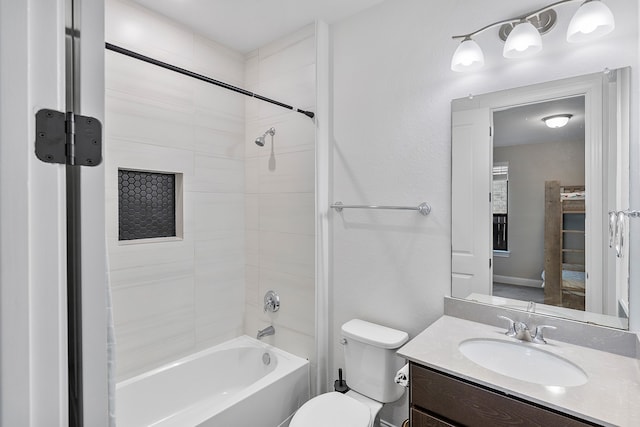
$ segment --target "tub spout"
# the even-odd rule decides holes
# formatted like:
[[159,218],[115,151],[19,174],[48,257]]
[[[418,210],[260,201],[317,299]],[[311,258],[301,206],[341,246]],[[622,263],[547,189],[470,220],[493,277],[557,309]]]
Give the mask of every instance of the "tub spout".
[[268,326],[268,327],[258,331],[257,335],[257,339],[259,339],[265,336],[273,335],[275,334],[275,330],[273,326]]

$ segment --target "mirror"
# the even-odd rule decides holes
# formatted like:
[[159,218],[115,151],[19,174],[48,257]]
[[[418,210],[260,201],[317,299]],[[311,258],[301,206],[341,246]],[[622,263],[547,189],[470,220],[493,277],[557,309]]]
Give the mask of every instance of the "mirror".
[[[629,67],[621,69],[453,100],[452,107],[452,296],[517,309],[620,328],[628,329],[628,248],[623,246],[616,252],[614,242],[610,242],[608,212],[629,209]],[[627,242],[628,226],[624,226],[621,239]]]

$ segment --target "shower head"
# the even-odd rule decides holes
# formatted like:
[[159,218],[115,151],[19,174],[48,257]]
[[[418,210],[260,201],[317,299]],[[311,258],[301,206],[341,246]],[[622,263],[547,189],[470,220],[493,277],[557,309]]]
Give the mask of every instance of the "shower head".
[[265,144],[265,139],[266,135],[270,135],[273,137],[275,134],[275,129],[273,126],[262,135],[256,138],[255,141],[256,145],[263,147]]

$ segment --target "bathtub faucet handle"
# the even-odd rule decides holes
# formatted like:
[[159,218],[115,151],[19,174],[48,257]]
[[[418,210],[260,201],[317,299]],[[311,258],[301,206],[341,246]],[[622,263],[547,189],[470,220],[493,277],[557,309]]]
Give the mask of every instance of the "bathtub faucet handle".
[[271,312],[277,312],[280,307],[280,300],[279,296],[275,291],[269,290],[264,297],[264,312],[270,311]]

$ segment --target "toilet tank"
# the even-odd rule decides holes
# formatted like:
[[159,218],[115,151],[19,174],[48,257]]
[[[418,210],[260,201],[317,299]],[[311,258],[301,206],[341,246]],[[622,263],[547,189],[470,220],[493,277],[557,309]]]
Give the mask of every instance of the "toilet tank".
[[346,374],[346,380],[349,387],[356,392],[383,403],[389,403],[397,400],[403,395],[405,388],[395,383],[394,378],[396,373],[405,363],[404,359],[396,355],[396,350],[408,340],[408,333],[358,319],[353,319],[343,325],[340,333],[346,341],[343,346],[344,350]]

